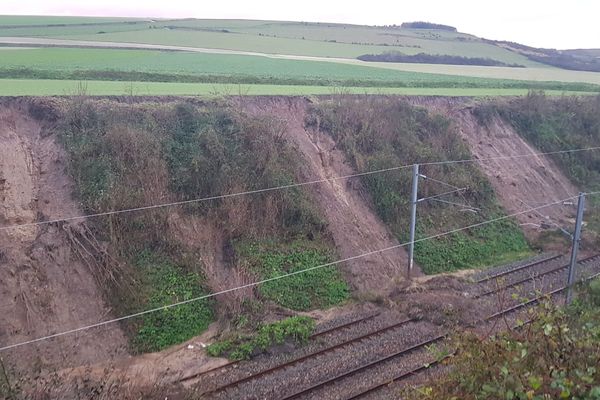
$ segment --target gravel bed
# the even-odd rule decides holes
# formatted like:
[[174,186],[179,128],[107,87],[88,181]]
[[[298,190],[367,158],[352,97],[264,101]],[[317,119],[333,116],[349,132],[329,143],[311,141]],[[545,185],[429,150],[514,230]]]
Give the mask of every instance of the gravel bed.
[[312,392],[302,399],[321,399],[325,400],[346,398],[360,393],[370,388],[374,385],[388,381],[401,374],[408,372],[429,362],[434,358],[430,351],[423,347],[409,353],[379,364],[373,367],[337,381],[332,384]]
[[470,276],[474,280],[478,280],[516,269],[524,265],[538,261],[556,255],[555,253],[543,253],[530,258],[525,260],[521,260],[508,264],[483,270]]
[[236,399],[247,398],[248,393],[257,398],[280,398],[327,379],[334,377],[342,372],[358,367],[384,356],[411,346],[420,342],[427,337],[431,337],[436,334],[439,328],[425,322],[412,322],[384,333],[319,356],[305,360],[302,362],[264,376],[259,379],[244,383],[226,391],[217,394],[212,398],[225,399]]
[[[373,318],[321,336],[298,348],[291,346],[279,346],[272,351],[259,355],[248,361],[244,361],[201,377],[195,385],[195,389],[200,393],[206,392],[262,371],[285,363],[306,355],[375,331],[408,318],[395,312],[385,312]],[[336,319],[337,324],[329,323],[324,327],[319,326],[317,332],[341,325],[371,314],[371,313],[358,316]]]
[[[324,322],[317,325],[313,334],[318,334],[326,331],[343,325],[349,323],[371,316],[375,316],[381,312],[377,311],[363,312],[354,312],[345,314],[337,318],[332,319]],[[349,326],[348,329],[349,329],[353,326]]]
[[[568,269],[564,269],[538,278],[533,278],[516,286],[512,287],[506,289],[505,293],[500,294],[503,304],[499,306],[499,298],[497,294],[492,294],[480,298],[479,300],[488,305],[492,310],[499,311],[500,308],[505,309],[511,306],[518,304],[523,298],[532,299],[538,296],[540,292],[546,293],[565,286],[567,282],[568,274]],[[600,257],[578,265],[575,278],[576,281],[583,279],[596,273],[600,272]],[[552,267],[560,266],[560,263]],[[546,271],[552,268],[545,268]],[[516,279],[512,280],[510,281],[518,281]]]
[[479,294],[495,289],[499,286],[503,286],[511,284],[521,280],[534,277],[556,268],[566,265],[568,261],[564,256],[560,258],[542,263],[529,268],[513,272],[507,275],[478,284],[474,284],[471,289],[473,295]]
[[446,365],[439,365],[423,371],[414,376],[391,384],[367,395],[360,397],[360,400],[398,400],[407,388],[411,387],[417,387],[425,385],[429,382],[440,379],[450,371],[450,367]]
[[[281,398],[393,353],[417,344],[442,332],[438,326],[424,321],[414,321],[390,331],[309,359],[231,388],[202,398],[225,399],[270,399]],[[407,318],[395,312],[387,311],[372,318],[324,335],[297,349],[292,346],[281,346],[250,361],[242,362],[203,377],[197,386],[199,394],[267,369],[380,329]],[[333,399],[345,398],[421,365],[432,359],[432,354],[426,350],[417,350],[365,370],[314,391],[304,398]],[[568,263],[567,256],[503,276],[499,284],[503,286],[528,278],[533,278],[506,290],[501,308],[505,309],[519,303],[519,298],[534,298],[540,291],[547,292],[564,286],[567,278],[567,269],[538,278],[537,275]],[[397,399],[399,391],[406,385],[440,376],[449,367],[443,366],[427,370],[414,377],[390,385],[363,398],[366,399]],[[527,320],[527,307],[505,315],[507,316],[477,324],[477,330],[481,333],[497,332],[516,325],[518,319]],[[377,313],[375,311],[349,313],[319,325],[314,332],[318,333]],[[512,269],[551,256],[545,253],[528,260],[489,270],[473,276],[478,279]],[[600,257],[579,265],[576,277],[578,279],[600,272]],[[493,312],[498,311],[498,296],[488,295],[479,300]],[[475,295],[497,287],[495,280],[485,284],[474,284],[470,294]],[[558,301],[564,298],[564,293],[553,296]]]

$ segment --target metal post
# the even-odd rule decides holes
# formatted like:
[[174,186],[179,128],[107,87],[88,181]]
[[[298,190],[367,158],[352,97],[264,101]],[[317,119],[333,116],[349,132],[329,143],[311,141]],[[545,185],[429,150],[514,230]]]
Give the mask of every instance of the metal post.
[[409,263],[407,271],[407,278],[410,279],[412,268],[413,270],[414,248],[415,235],[416,223],[416,211],[418,199],[417,200],[418,193],[419,169],[419,164],[413,164],[412,175],[413,180],[412,184],[411,205],[411,218],[410,233],[409,256]]
[[579,193],[578,202],[576,225],[574,234],[573,239],[571,257],[568,275],[567,290],[567,295],[566,299],[567,305],[571,303],[573,294],[572,293],[573,286],[575,277],[575,273],[576,263],[582,225],[584,208],[585,193]]

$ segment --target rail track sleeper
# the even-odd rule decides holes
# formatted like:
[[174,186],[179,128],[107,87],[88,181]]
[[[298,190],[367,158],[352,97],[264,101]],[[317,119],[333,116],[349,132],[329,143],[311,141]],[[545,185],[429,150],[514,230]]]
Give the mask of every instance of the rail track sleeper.
[[345,372],[327,380],[319,383],[288,396],[282,398],[281,400],[289,400],[297,398],[312,391],[319,389],[335,382],[341,379],[348,377],[382,363],[414,351],[441,340],[447,337],[447,334],[443,334],[424,341],[410,347],[370,362],[364,365]]
[[[567,264],[536,275],[534,276],[528,277],[504,286],[500,288],[490,290],[486,292],[479,294],[473,297],[476,299],[492,294],[497,293],[502,290],[517,286],[528,281],[541,278],[541,277],[555,273],[568,268],[570,266]],[[578,264],[582,263],[586,263],[590,261],[595,258],[600,257],[600,253],[592,256],[582,259],[577,262]]]
[[[313,334],[308,338],[312,339],[334,332],[379,316],[382,312],[377,312],[368,316],[357,319],[344,324],[333,327],[324,331]],[[232,361],[217,367],[195,374],[182,378],[177,382],[184,382],[202,377],[203,376],[219,371],[240,363],[241,359],[237,361]]]
[[366,390],[345,399],[346,400],[354,400],[365,396],[369,394],[384,388],[388,386],[393,383],[406,379],[441,363],[455,354],[455,352],[451,353],[439,359],[434,360],[429,363],[425,365],[425,364],[419,366],[385,381],[385,382],[376,385],[371,387]]
[[306,360],[312,358],[334,351],[338,349],[361,341],[368,338],[381,334],[412,322],[418,321],[412,317],[393,324],[373,332],[368,333],[352,339],[326,348],[294,359],[259,372],[237,380],[233,382],[203,393],[203,395],[208,395],[217,393],[261,377],[273,372],[290,366]]
[[475,283],[479,284],[503,276],[529,268],[543,263],[553,261],[564,256],[559,254],[554,256],[549,257],[526,264],[500,273],[477,280]]

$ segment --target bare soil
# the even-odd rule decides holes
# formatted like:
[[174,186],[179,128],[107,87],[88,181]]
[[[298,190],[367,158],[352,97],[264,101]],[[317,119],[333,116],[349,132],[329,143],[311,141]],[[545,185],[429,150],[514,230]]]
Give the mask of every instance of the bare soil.
[[[25,227],[0,231],[0,347],[75,328],[111,317],[111,311],[103,300],[103,292],[98,288],[91,271],[75,257],[66,231],[80,229],[77,222]],[[65,172],[65,154],[52,135],[37,121],[28,115],[27,104],[14,104],[0,108],[0,226],[23,224],[81,214],[79,207],[71,197],[72,186]],[[96,362],[127,354],[125,338],[117,324],[102,329],[15,348],[2,354],[10,370],[17,375],[21,372],[33,373]]]
[[[103,290],[98,285],[94,272],[76,254],[68,233],[86,228],[82,222],[0,230],[0,347],[111,318],[111,311],[103,300]],[[57,387],[56,380],[69,383],[60,387],[64,394],[56,392],[54,397],[72,398],[100,393],[96,398],[135,397],[138,388],[152,388],[219,365],[226,360],[207,357],[202,349],[223,326],[215,324],[203,335],[161,352],[135,357],[128,357],[126,339],[117,324],[106,327],[18,348],[2,354],[13,373],[44,374],[37,388]],[[65,171],[65,153],[45,125],[30,116],[26,101],[12,101],[0,106],[0,227],[82,214],[72,195],[72,185]],[[382,299],[382,293],[392,293],[381,302],[411,316],[417,316],[436,325],[467,325],[486,312],[463,295],[467,284],[456,276],[431,278],[419,277],[411,283],[404,281],[408,257],[402,247],[348,262],[340,268],[362,299]],[[357,179],[331,181],[307,186],[328,224],[341,259],[398,245],[397,241],[375,214],[368,195]],[[286,135],[306,161],[298,179],[305,181],[348,175],[355,173],[331,138],[322,133],[305,128],[304,121],[310,102],[303,98],[279,97],[234,99],[245,113],[283,120]],[[577,190],[547,157],[528,157],[511,160],[480,162],[482,170],[490,180],[503,207],[511,213],[576,194]],[[482,127],[472,113],[468,100],[436,98],[410,98],[411,102],[450,117],[476,158],[533,153],[534,149],[503,121],[497,119]],[[185,250],[202,259],[210,289],[216,291],[253,281],[254,277],[233,275],[224,250],[223,233],[209,220],[185,217],[179,210],[170,210],[168,231]],[[518,216],[519,221],[530,238],[536,238],[543,226],[569,225],[575,208],[560,205]],[[148,204],[166,200],[160,182],[149,193]],[[343,313],[342,309],[310,313],[320,321],[330,320]],[[224,302],[237,305],[244,296],[252,296],[252,289]],[[169,390],[168,398],[177,398],[177,389]],[[153,393],[162,398],[167,397],[161,392]]]
[[[397,240],[375,213],[368,195],[357,179],[331,180],[331,181],[313,185],[308,188],[314,196],[315,201],[327,222],[340,257],[347,258],[373,251],[399,245]],[[240,101],[242,108],[253,115],[265,116],[282,120],[287,125],[286,136],[297,148],[306,161],[300,178],[304,181],[317,180],[349,175],[356,173],[346,160],[342,150],[337,149],[334,140],[322,132],[306,129],[304,123],[310,102],[303,98],[275,97],[266,97]],[[342,270],[352,286],[359,291],[383,293],[397,281],[403,280],[406,273],[408,258],[404,248],[400,247],[365,257],[345,263]],[[420,276],[418,265],[412,273]]]
[[[512,214],[577,195],[578,190],[548,156],[538,156],[482,161],[478,162],[481,171],[485,174],[495,190],[496,195],[504,209]],[[422,106],[435,113],[439,113],[451,119],[476,160],[498,157],[540,153],[539,151],[522,138],[509,124],[496,116],[486,125],[481,125],[473,113],[470,100],[446,98],[409,98],[409,101]],[[540,233],[548,229],[555,230],[557,226],[568,227],[573,226],[576,209],[576,198],[573,205],[561,203],[535,211],[521,214],[516,217],[528,238],[537,239]],[[546,248],[546,250],[563,250],[561,249]]]

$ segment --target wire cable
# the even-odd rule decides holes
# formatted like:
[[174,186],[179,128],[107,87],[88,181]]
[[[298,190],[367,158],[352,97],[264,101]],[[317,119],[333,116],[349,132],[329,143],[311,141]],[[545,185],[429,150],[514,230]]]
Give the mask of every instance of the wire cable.
[[431,181],[442,185],[448,187],[455,189],[459,189],[458,187],[450,184],[446,182],[441,181],[430,177],[429,176],[420,174],[420,178],[421,176],[423,179]]
[[440,194],[434,195],[427,197],[418,199],[417,202],[420,202],[433,199],[447,195],[463,191],[467,189],[466,187],[464,188],[457,188],[456,190],[445,192]]
[[443,203],[460,207],[467,209],[471,211],[478,211],[482,210],[480,208],[472,207],[472,206],[454,202],[444,200],[436,198],[434,198],[431,200]]
[[[241,192],[206,197],[174,202],[123,209],[85,215],[60,218],[44,221],[10,225],[0,227],[0,231],[5,231],[13,229],[58,223],[119,214],[142,211],[189,204],[213,200],[237,197],[246,195],[262,193],[328,182],[399,170],[406,168],[412,167],[413,164],[405,165],[347,175],[327,178],[279,186]],[[541,153],[532,153],[509,156],[502,156],[483,158],[476,158],[456,160],[417,163],[420,165],[440,165],[490,161],[495,160],[503,160],[527,157],[569,153],[598,150],[600,146],[583,148]]]
[[[182,301],[132,314],[57,333],[5,346],[0,348],[0,352],[35,343],[79,332],[98,327],[104,326],[129,319],[164,310],[224,294],[243,289],[252,287],[314,270],[332,266],[384,252],[409,245],[411,241],[400,244],[335,261],[300,270],[236,287]],[[415,240],[414,243],[416,243],[434,239],[462,231],[496,222],[564,202],[577,197],[575,196],[504,216],[448,231],[446,232]]]

